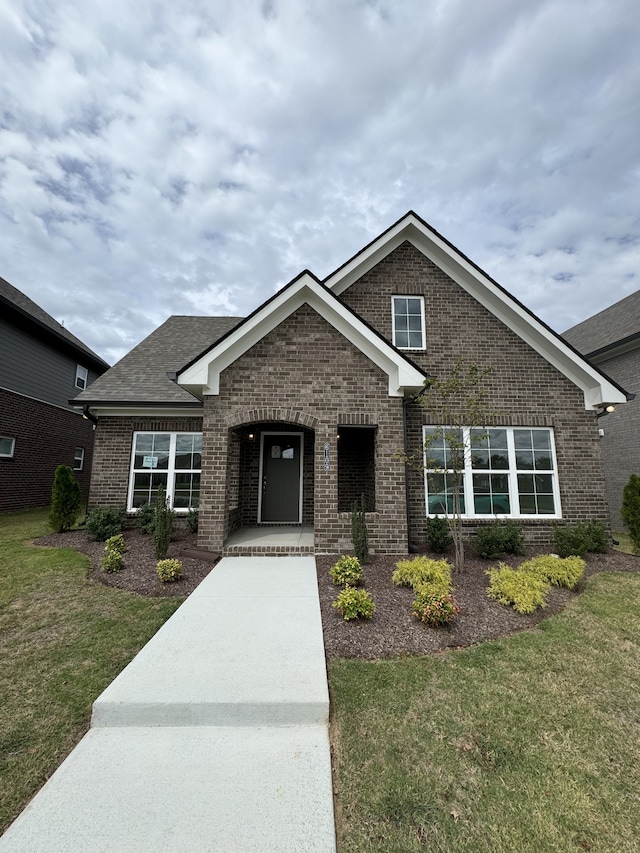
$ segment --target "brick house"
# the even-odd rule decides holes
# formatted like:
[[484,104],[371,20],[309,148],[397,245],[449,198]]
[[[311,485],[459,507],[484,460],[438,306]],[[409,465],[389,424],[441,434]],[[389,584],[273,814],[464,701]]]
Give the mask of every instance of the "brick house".
[[607,405],[624,402],[626,394],[415,214],[410,212],[323,281],[306,270],[246,318],[172,317],[75,400],[98,418],[91,504],[124,505],[131,512],[153,497],[162,482],[178,512],[200,505],[199,546],[218,552],[238,529],[262,525],[312,526],[317,552],[336,552],[350,548],[350,510],[353,500],[365,494],[371,550],[396,554],[423,540],[426,511],[442,511],[447,487],[445,472],[429,478],[405,466],[395,453],[420,447],[426,430],[438,424],[438,412],[424,412],[412,399],[428,375],[445,376],[457,357],[493,369],[486,381],[497,419],[488,431],[485,450],[468,462],[464,477],[466,522],[470,530],[500,513],[520,520],[530,540],[546,540],[557,519],[607,518],[596,414]]
[[94,440],[94,425],[69,404],[69,398],[106,371],[110,366],[35,303],[6,281],[0,277],[0,512],[47,505],[50,501],[54,473],[57,465],[66,464],[72,467],[86,499],[89,488]]
[[599,420],[600,439],[611,523],[614,529],[623,529],[620,514],[623,490],[631,475],[640,473],[640,413],[637,397],[640,392],[640,291],[636,291],[614,304],[563,333],[565,338],[594,364],[614,380],[622,384],[636,399],[631,400],[628,405],[617,408]]

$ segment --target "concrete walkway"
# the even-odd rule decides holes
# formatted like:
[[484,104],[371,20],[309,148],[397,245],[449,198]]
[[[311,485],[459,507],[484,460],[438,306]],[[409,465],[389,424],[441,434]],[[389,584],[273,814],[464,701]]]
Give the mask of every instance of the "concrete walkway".
[[335,842],[328,730],[329,703],[314,557],[227,557],[220,561],[198,588],[95,702],[90,731],[0,840],[0,852],[153,853],[184,850],[193,853],[277,853],[333,853]]

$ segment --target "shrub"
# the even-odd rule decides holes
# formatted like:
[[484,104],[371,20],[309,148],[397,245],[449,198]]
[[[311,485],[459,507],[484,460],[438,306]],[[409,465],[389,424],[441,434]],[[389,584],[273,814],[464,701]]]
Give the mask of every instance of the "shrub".
[[577,524],[573,526],[556,526],[553,532],[553,539],[556,551],[560,557],[577,556],[583,557],[589,549],[590,538],[588,533],[583,524]]
[[52,488],[52,494],[48,520],[51,527],[57,533],[70,529],[76,522],[82,503],[82,496],[80,487],[74,476],[72,469],[66,465],[61,465],[56,468]]
[[156,571],[161,582],[173,582],[179,580],[182,576],[182,562],[177,559],[162,559],[157,562]]
[[147,502],[139,507],[136,514],[136,522],[143,534],[152,535],[155,527],[155,508],[153,504]]
[[168,504],[163,486],[159,486],[155,508],[153,536],[155,548],[156,557],[160,560],[164,559],[167,554],[173,528],[174,514]]
[[361,564],[366,564],[369,562],[368,535],[365,514],[366,507],[364,494],[362,495],[359,503],[355,500],[352,506],[351,523],[352,539],[355,553]]
[[108,538],[105,545],[105,556],[102,562],[104,572],[112,573],[120,571],[124,566],[123,554],[127,550],[123,535],[119,534]]
[[573,556],[563,558],[553,555],[543,555],[533,558],[521,564],[519,572],[528,572],[552,585],[574,589],[583,576],[585,566],[585,562],[581,557]]
[[436,560],[423,556],[419,556],[411,559],[397,561],[397,567],[392,576],[392,582],[398,586],[406,586],[415,589],[428,584],[433,592],[445,595],[451,593],[451,566],[446,559]]
[[589,541],[588,552],[605,553],[609,551],[609,539],[604,522],[595,520],[591,520],[582,524],[585,530]]
[[122,554],[123,554],[127,551],[126,544],[124,538],[122,534],[118,534],[107,539],[105,546],[105,550],[116,552]]
[[364,589],[357,589],[353,587],[347,586],[340,593],[332,605],[340,611],[346,621],[358,618],[371,618],[375,611],[375,606],[368,592]]
[[549,589],[548,583],[530,572],[517,571],[506,565],[501,563],[498,567],[487,571],[490,581],[488,596],[502,604],[512,606],[518,613],[527,614],[534,612],[537,608],[546,606],[546,595]]
[[341,586],[356,586],[362,582],[363,572],[357,557],[347,556],[342,556],[331,568],[329,572],[334,584]]
[[447,519],[438,515],[427,517],[425,532],[425,536],[427,544],[430,550],[437,553],[443,553],[449,548],[453,541]]
[[430,627],[436,627],[450,623],[459,612],[459,608],[451,594],[442,594],[433,590],[430,586],[426,585],[417,588],[412,608],[413,616],[419,619]]
[[636,474],[632,474],[628,482],[623,489],[623,496],[621,510],[621,517],[624,524],[628,530],[635,551],[640,553],[640,477]]
[[489,559],[495,559],[505,554],[519,554],[523,552],[524,538],[521,528],[511,520],[502,522],[497,520],[488,525],[481,527],[476,531],[475,548],[479,556]]
[[197,533],[199,524],[199,510],[196,508],[190,508],[186,517],[186,522],[187,526],[191,533]]
[[121,508],[109,507],[97,507],[89,513],[86,523],[86,529],[96,541],[105,541],[111,537],[115,536],[121,532],[125,521],[126,515],[125,511]]

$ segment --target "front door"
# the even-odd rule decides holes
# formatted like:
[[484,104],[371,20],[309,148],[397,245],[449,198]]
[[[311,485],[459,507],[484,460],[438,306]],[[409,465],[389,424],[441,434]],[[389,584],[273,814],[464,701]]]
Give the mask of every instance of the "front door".
[[261,494],[259,504],[259,521],[264,522],[297,524],[301,522],[302,434],[272,433],[262,433],[261,476]]

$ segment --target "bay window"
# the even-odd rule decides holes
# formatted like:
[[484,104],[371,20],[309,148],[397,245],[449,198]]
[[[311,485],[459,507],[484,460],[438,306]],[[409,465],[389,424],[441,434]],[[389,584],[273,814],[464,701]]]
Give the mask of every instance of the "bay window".
[[424,443],[425,487],[427,514],[453,514],[454,510],[455,481],[459,476],[460,514],[468,518],[501,515],[521,518],[534,517],[561,518],[553,432],[550,428],[501,427],[497,428],[452,428],[424,426]]
[[128,511],[136,510],[145,503],[154,503],[157,497],[159,486],[163,487],[171,507],[178,511],[186,511],[199,506],[202,441],[202,433],[138,432],[134,434],[128,502]]

